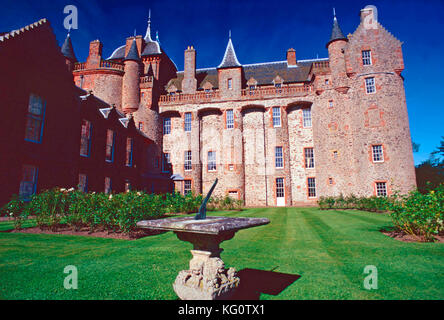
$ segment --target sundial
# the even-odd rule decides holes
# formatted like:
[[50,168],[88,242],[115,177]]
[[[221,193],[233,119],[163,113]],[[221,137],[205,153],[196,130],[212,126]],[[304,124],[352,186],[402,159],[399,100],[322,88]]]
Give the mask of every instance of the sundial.
[[220,257],[220,253],[224,250],[219,247],[221,242],[232,239],[237,231],[244,229],[268,224],[270,221],[266,218],[224,217],[206,217],[206,205],[218,181],[217,178],[203,201],[198,213],[193,217],[181,217],[141,221],[137,223],[137,227],[147,229],[156,230],[173,231],[180,240],[189,242],[193,244],[193,250],[191,250],[193,257],[189,263],[189,269],[180,271],[173,285],[174,290],[181,300],[205,300],[226,299],[230,297],[239,285],[240,281],[234,268],[226,269],[224,263]]

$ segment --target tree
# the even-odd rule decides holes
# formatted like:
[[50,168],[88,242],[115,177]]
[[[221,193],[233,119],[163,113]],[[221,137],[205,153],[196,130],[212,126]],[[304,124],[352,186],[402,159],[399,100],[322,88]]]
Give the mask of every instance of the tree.
[[[431,153],[428,159],[424,161],[420,164],[416,166],[416,177],[418,190],[422,193],[426,193],[430,189],[436,188],[439,184],[444,183],[444,135],[437,149]],[[414,144],[412,141],[412,145]]]

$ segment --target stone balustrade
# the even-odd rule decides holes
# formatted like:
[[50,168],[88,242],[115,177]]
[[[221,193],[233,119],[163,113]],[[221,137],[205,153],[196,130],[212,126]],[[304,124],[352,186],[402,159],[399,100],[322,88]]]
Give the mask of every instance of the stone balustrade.
[[[122,71],[124,71],[124,67],[122,64],[114,62],[103,60],[102,59],[99,65],[99,69],[112,69]],[[76,62],[74,66],[74,71],[86,70],[87,69],[93,69],[87,67],[87,63],[85,62]],[[97,68],[92,68],[95,69]]]

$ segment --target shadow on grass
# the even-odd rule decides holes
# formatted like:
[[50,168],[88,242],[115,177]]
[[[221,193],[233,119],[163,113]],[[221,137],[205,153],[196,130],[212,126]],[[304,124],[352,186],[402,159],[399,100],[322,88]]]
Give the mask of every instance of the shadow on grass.
[[240,284],[237,290],[231,298],[230,300],[259,300],[261,293],[272,295],[276,296],[301,277],[300,275],[289,274],[277,272],[246,268],[239,271],[238,275],[240,278]]

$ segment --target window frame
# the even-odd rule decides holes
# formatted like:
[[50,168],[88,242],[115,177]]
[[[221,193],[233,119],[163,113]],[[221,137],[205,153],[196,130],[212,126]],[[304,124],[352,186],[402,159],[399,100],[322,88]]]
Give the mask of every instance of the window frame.
[[[85,192],[85,193],[88,192],[88,175],[84,173],[79,173],[78,176],[78,183],[77,185],[80,191]],[[85,177],[85,181],[84,184],[81,189],[79,187],[82,185],[80,184],[81,180],[80,177],[83,176]]]
[[[82,119],[81,131],[80,148],[80,156],[85,157],[90,157],[91,153],[91,149],[92,131],[92,122],[88,120],[84,119]],[[85,121],[88,125],[89,123],[89,127],[88,129],[89,135],[86,139],[87,143],[87,154],[83,154],[82,152],[82,148],[84,145],[84,140],[85,142],[83,131],[83,125]]]
[[[163,118],[163,135],[166,135],[171,133],[172,126],[171,125],[171,117],[165,117],[167,118]],[[168,130],[165,129],[168,128]]]
[[[376,92],[376,82],[375,77],[366,77],[368,78],[364,78],[365,84],[366,95],[367,94],[375,94]],[[373,83],[371,84],[368,83],[371,79]],[[368,91],[370,90],[371,92]],[[372,90],[374,91],[371,91]]]
[[190,112],[185,112],[184,115],[184,131],[187,132],[191,132],[192,128],[192,113]]
[[[283,177],[276,177],[275,181],[276,199],[279,198],[285,198],[285,178]],[[277,181],[282,182],[282,186],[279,182]]]
[[[317,197],[316,182],[316,178],[314,177],[307,177],[307,194],[308,198],[315,198]],[[310,185],[310,181],[312,182]]]
[[227,81],[227,88],[228,90],[232,90],[233,89],[232,80],[233,80],[232,78],[228,78]]
[[[133,157],[134,143],[134,139],[131,137],[127,137],[126,142],[126,152],[125,165],[128,167],[132,167],[133,165]],[[130,140],[130,150],[128,150],[128,143]],[[129,156],[128,158],[128,154],[129,152]]]
[[[385,161],[384,152],[384,148],[382,144],[374,144],[376,145],[371,145],[372,155],[372,162],[375,163],[382,163]],[[380,149],[375,154],[375,147],[380,147]],[[375,159],[376,155],[378,158],[378,160]]]
[[[190,179],[184,179],[184,183],[183,188],[184,186],[183,193],[184,195],[188,195],[187,194],[192,192],[192,180]],[[187,188],[187,183],[189,183],[189,188]]]
[[[311,128],[312,126],[312,116],[311,109],[309,108],[305,108],[303,109],[302,110],[302,120],[303,128]],[[309,114],[309,117],[307,117],[307,114]],[[309,126],[308,124],[309,121]]]
[[[380,197],[387,197],[388,195],[388,189],[387,182],[385,181],[375,181],[374,185],[375,191],[375,196]],[[382,190],[381,189],[377,187],[381,185],[385,186],[383,190],[384,194],[380,194],[378,193]]]
[[166,173],[170,172],[169,167],[171,163],[171,156],[169,152],[164,152],[162,156],[162,172],[165,173]]
[[[372,65],[372,57],[371,50],[362,50],[361,53],[362,62],[363,66],[368,66]],[[368,53],[368,56],[365,56],[365,53]],[[367,61],[368,63],[365,62]]]
[[[283,169],[284,167],[284,162],[283,147],[281,146],[275,146],[275,168],[278,169]],[[280,154],[278,157],[278,150],[280,150]],[[278,165],[279,163],[280,165],[280,166]]]
[[[32,196],[36,193],[38,180],[38,175],[39,169],[37,166],[30,164],[23,164],[22,167],[22,177],[20,181],[19,188],[19,197],[24,201],[30,201]],[[32,180],[25,180],[25,169],[32,169],[33,171],[32,176]],[[23,192],[24,189],[26,184],[28,184],[32,186],[32,192],[29,194]]]
[[[228,109],[226,112],[226,128],[229,129],[234,129],[234,110],[232,109]],[[230,114],[231,116],[231,117],[229,116]]]
[[314,147],[304,147],[304,165],[305,169],[314,169],[315,167]]
[[[282,121],[281,116],[282,118],[281,108],[279,107],[272,107],[272,123],[274,128],[283,126],[282,125]],[[277,111],[279,112],[275,112],[276,111]],[[278,113],[278,115],[276,114]]]
[[[114,155],[115,147],[116,133],[115,131],[111,129],[107,129],[106,139],[105,146],[105,161],[110,163],[114,162]],[[109,137],[108,133],[111,132],[112,132],[112,143],[113,144],[109,145],[108,137]],[[111,159],[108,159],[108,154],[107,156],[108,149],[111,145],[111,156],[110,154]]]
[[[213,172],[217,171],[216,152],[216,151],[211,150],[207,152],[207,171],[209,172]],[[210,159],[210,155],[211,153],[211,157]]]
[[[41,144],[42,142],[44,126],[44,122],[46,113],[46,106],[47,102],[40,96],[36,94],[30,92],[28,102],[28,107],[26,115],[24,140],[30,142]],[[40,126],[40,130],[38,138],[38,140],[34,140],[33,138],[29,138],[28,136],[29,121],[35,121],[39,121],[38,122]],[[30,109],[31,105],[30,105],[32,96],[33,97],[35,97],[39,99],[41,103],[41,109],[40,115],[31,112]]]
[[186,150],[184,153],[184,171],[192,171],[192,151],[190,150]]

